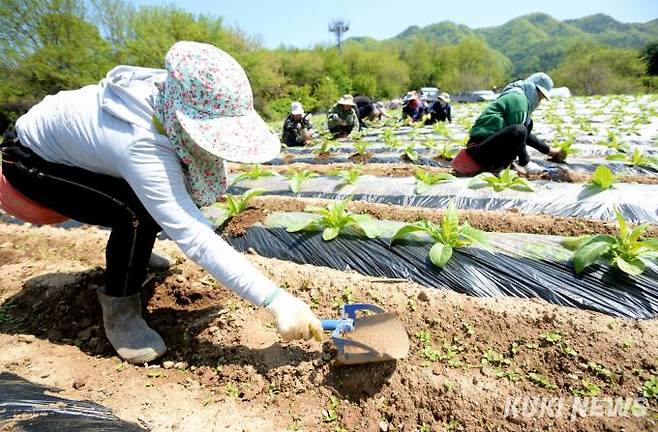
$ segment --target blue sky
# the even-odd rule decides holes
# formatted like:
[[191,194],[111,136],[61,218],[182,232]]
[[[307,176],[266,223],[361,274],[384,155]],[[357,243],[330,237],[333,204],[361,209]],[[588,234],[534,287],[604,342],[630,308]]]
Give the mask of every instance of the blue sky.
[[135,5],[175,5],[190,12],[211,14],[222,17],[227,25],[236,25],[249,35],[258,37],[266,47],[273,48],[283,45],[307,48],[319,43],[330,43],[333,39],[327,28],[328,21],[338,17],[346,19],[351,27],[346,36],[368,36],[378,39],[391,38],[413,24],[423,26],[446,20],[476,28],[501,25],[513,18],[533,12],[543,12],[561,20],[581,17],[597,13],[605,13],[622,22],[647,22],[658,18],[658,0],[584,0],[520,1],[468,0],[435,1],[423,0],[296,0],[251,1],[191,0],[126,0]]

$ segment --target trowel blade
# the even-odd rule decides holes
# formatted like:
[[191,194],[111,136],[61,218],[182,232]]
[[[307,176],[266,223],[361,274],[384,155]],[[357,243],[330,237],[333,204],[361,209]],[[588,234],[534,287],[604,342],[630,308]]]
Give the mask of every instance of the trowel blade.
[[409,340],[406,330],[395,313],[380,313],[354,319],[354,330],[343,334],[343,338],[355,343],[357,345],[346,345],[343,353],[339,350],[336,361],[339,364],[357,364],[399,359],[405,357],[409,350]]

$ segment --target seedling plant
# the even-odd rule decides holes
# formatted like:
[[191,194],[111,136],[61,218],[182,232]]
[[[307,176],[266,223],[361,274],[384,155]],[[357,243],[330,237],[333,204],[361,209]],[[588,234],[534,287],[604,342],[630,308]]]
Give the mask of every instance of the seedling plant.
[[575,250],[573,257],[573,263],[576,273],[580,273],[586,268],[600,259],[605,259],[609,264],[630,275],[638,275],[644,272],[647,263],[658,258],[658,239],[654,238],[640,240],[641,236],[647,231],[649,225],[643,224],[630,229],[621,213],[615,208],[615,213],[620,232],[616,235],[597,235],[565,240],[562,245]]
[[340,177],[338,185],[340,186],[351,185],[355,184],[361,174],[363,168],[360,164],[356,166],[351,168],[347,170],[341,170],[333,172],[332,175]]
[[317,174],[309,170],[299,170],[290,172],[286,176],[289,181],[289,187],[293,193],[299,193],[301,190],[304,182],[307,180],[318,176]]
[[242,173],[235,177],[232,183],[233,185],[237,184],[242,181],[247,179],[251,180],[255,180],[264,177],[268,177],[275,176],[275,173],[272,171],[263,169],[262,165],[258,164],[253,164],[249,170]]
[[436,173],[419,169],[416,169],[415,176],[417,180],[416,185],[416,192],[421,194],[427,192],[431,186],[444,182],[450,181],[456,178],[454,175],[447,173],[442,172]]
[[263,188],[254,188],[247,191],[242,195],[238,195],[226,194],[224,202],[214,204],[213,207],[224,209],[225,213],[223,217],[214,221],[221,226],[228,220],[240,214],[246,210],[250,201],[255,197],[264,193],[267,190]]
[[488,172],[482,173],[474,177],[469,183],[468,187],[474,189],[489,187],[492,187],[495,192],[500,192],[506,189],[511,189],[521,191],[526,191],[531,192],[535,190],[532,187],[526,180],[522,178],[514,171],[508,167],[500,172],[498,176]]
[[349,226],[363,232],[369,238],[375,238],[380,235],[379,231],[374,222],[375,222],[370,216],[355,214],[346,209],[352,198],[348,198],[330,204],[326,207],[319,207],[311,206],[306,208],[305,211],[319,215],[319,218],[311,221],[303,221],[300,223],[291,225],[287,227],[287,232],[310,231],[318,231],[322,230],[322,236],[323,240],[328,241],[337,237],[342,229]]
[[647,167],[652,169],[658,171],[658,158],[644,154],[638,147],[635,147],[633,151],[630,155],[627,153],[622,152],[606,156],[606,160],[618,161],[626,165],[643,167]]
[[454,249],[470,245],[474,243],[485,244],[487,240],[483,232],[471,227],[467,222],[461,225],[459,223],[458,211],[454,203],[450,203],[444,215],[440,224],[425,220],[419,221],[412,224],[408,224],[398,230],[394,235],[391,241],[391,244],[407,236],[408,234],[421,231],[429,234],[435,243],[431,248],[429,252],[430,261],[435,265],[440,268],[444,267],[452,256]]
[[604,190],[608,189],[612,187],[616,179],[616,177],[609,168],[604,165],[599,165],[594,172],[591,179],[589,183],[590,186],[597,188],[600,190]]

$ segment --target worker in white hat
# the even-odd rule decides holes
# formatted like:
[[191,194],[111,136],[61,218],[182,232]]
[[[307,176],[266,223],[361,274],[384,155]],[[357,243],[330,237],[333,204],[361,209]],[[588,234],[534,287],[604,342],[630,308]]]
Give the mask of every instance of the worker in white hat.
[[291,104],[291,111],[284,121],[283,127],[282,140],[283,143],[290,147],[297,146],[303,146],[308,144],[312,141],[313,135],[313,127],[310,121],[310,114],[305,114],[302,104],[294,100]]
[[359,120],[355,102],[352,95],[346,94],[337,101],[330,109],[327,114],[327,126],[329,130],[335,138],[340,138],[348,136],[354,129],[359,129]]

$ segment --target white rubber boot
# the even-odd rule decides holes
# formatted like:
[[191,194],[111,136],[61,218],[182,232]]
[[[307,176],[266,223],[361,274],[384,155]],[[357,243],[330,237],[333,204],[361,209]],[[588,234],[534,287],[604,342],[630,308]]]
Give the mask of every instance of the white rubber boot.
[[152,361],[164,354],[167,350],[164,341],[156,331],[150,328],[141,316],[141,303],[139,294],[125,297],[111,297],[98,290],[98,299],[103,311],[103,320],[106,336],[120,357],[130,363],[139,364]]

